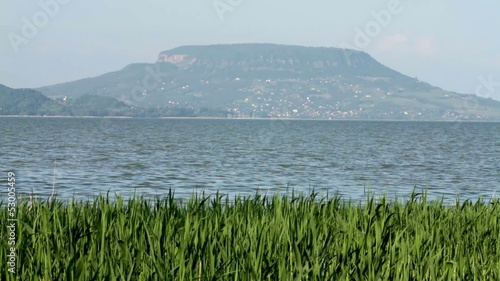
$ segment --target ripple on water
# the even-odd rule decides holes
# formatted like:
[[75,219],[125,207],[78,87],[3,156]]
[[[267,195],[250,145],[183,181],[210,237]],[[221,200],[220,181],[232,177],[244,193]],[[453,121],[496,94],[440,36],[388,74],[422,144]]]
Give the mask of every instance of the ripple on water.
[[[0,123],[0,131],[9,133],[0,135],[3,151],[9,151],[8,157],[0,158],[0,166],[15,169],[19,174],[19,188],[51,194],[54,160],[57,159],[57,186],[62,194],[93,194],[110,190],[122,194],[128,194],[139,186],[146,195],[162,194],[170,187],[175,189],[177,194],[188,194],[201,189],[213,191],[218,190],[233,194],[253,194],[257,189],[282,190],[292,185],[295,189],[305,191],[312,187],[323,192],[339,192],[349,198],[363,200],[365,186],[378,193],[407,195],[416,187],[428,188],[432,197],[459,195],[469,198],[487,197],[499,192],[499,156],[500,123],[463,123],[458,130],[448,123],[394,122],[337,122],[295,121],[279,122],[279,127],[266,121],[218,120],[142,120],[136,119],[104,122],[90,119],[9,118]],[[105,130],[106,136],[94,134]]]

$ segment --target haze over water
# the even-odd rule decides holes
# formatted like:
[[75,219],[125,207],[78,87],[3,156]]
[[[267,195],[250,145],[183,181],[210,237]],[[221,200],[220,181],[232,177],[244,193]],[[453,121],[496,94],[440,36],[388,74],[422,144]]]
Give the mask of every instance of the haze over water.
[[16,171],[18,195],[33,192],[47,199],[52,191],[54,173],[56,177],[55,190],[60,198],[76,197],[84,200],[100,193],[120,194],[126,197],[136,194],[147,197],[166,194],[171,187],[177,196],[185,198],[203,191],[211,195],[217,191],[231,195],[253,195],[257,192],[272,194],[278,192],[283,194],[291,191],[309,193],[314,189],[321,194],[336,193],[356,201],[367,199],[364,191],[369,190],[376,195],[387,195],[407,198],[415,187],[418,191],[427,188],[431,199],[442,197],[451,204],[460,195],[460,200],[497,197],[500,180],[500,123],[426,122],[397,122],[262,120],[157,119],[21,118],[0,118],[0,138],[2,145],[0,164],[4,173]]

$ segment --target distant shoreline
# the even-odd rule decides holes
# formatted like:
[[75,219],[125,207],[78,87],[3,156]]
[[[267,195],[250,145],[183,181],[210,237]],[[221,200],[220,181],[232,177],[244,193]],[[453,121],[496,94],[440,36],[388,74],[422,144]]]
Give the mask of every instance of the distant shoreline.
[[129,118],[131,119],[135,117],[123,116],[62,116],[56,115],[52,116],[48,116],[28,115],[0,115],[0,117],[19,118],[83,118],[87,119],[94,118],[105,118],[122,119]]
[[0,118],[58,118],[81,119],[169,119],[186,120],[190,119],[195,120],[195,119],[206,120],[264,120],[274,121],[272,120],[290,121],[349,121],[372,122],[437,122],[456,123],[460,122],[471,123],[500,123],[500,120],[414,120],[392,119],[331,119],[309,118],[236,118],[210,117],[141,117],[119,116],[47,116],[25,115],[0,115]]

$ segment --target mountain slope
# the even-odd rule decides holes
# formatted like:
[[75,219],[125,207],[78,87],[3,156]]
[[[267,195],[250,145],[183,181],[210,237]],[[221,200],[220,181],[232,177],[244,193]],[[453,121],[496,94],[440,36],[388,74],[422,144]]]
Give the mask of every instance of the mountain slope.
[[66,98],[55,100],[47,97],[38,91],[30,89],[13,89],[0,84],[0,115],[16,115],[39,116],[132,116],[141,112],[137,111],[132,111],[129,106],[113,98],[89,95],[81,96],[75,99]]
[[500,102],[446,91],[402,74],[383,65],[364,52],[343,49],[291,46],[268,44],[237,44],[233,45],[185,46],[161,52],[155,64],[132,64],[118,71],[91,78],[40,88],[42,92],[51,97],[67,96],[75,98],[88,94],[115,98],[129,105],[153,108],[168,106],[208,110],[221,109],[230,117],[268,117],[382,119],[414,119],[433,120],[468,119],[478,120],[489,119],[500,119]]
[[51,99],[43,95],[41,92],[30,89],[13,89],[0,84],[0,115],[67,115],[68,113],[64,107]]

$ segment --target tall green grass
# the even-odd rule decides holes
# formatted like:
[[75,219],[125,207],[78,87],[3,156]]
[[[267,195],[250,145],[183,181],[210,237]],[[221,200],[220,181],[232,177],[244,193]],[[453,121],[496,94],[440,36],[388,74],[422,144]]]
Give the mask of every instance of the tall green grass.
[[[369,198],[363,205],[346,202],[339,197],[320,199],[315,195],[286,197],[278,196],[229,199],[219,195],[208,197],[199,196],[182,204],[170,194],[164,199],[147,200],[143,198],[111,200],[104,196],[88,202],[35,202],[31,205],[25,202],[18,207],[17,247],[18,251],[18,272],[14,275],[7,272],[7,240],[2,241],[0,256],[3,268],[0,272],[0,280],[500,280],[500,202],[468,201],[445,207],[441,201],[427,202],[425,195],[413,194],[408,202]],[[6,203],[1,203],[0,218],[5,221],[7,216]],[[8,236],[6,227],[0,227],[1,238]]]

